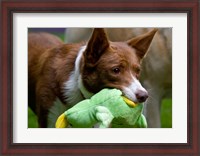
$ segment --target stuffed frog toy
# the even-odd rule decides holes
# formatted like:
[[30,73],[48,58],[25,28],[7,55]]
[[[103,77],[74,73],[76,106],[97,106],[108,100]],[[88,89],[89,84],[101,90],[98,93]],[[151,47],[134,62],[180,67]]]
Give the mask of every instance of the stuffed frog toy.
[[145,117],[142,113],[143,108],[143,104],[136,104],[127,98],[123,96],[121,91],[117,89],[104,89],[99,92],[91,97],[91,99],[87,99],[80,102],[71,108],[66,111],[61,115],[58,118],[56,122],[56,128],[64,128],[68,127],[77,128],[91,128],[96,124],[98,123],[100,128],[110,128],[108,127],[115,128],[146,128],[147,126],[146,118]]

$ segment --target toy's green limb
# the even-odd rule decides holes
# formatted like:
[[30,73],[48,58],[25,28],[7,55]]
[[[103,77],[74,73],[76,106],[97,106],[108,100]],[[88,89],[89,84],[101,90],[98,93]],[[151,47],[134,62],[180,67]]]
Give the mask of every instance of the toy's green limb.
[[99,122],[100,122],[100,128],[108,128],[110,125],[113,119],[114,118],[112,114],[109,110],[109,109],[103,106],[98,106],[95,108],[96,112],[96,117]]
[[136,127],[141,128],[147,128],[147,122],[145,116],[142,114],[141,114],[138,119],[136,123]]

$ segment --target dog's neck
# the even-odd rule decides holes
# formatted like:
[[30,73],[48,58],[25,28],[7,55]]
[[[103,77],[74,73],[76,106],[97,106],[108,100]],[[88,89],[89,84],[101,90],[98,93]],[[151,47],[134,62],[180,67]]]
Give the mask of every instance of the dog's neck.
[[85,52],[86,46],[82,46],[84,47],[81,47],[75,62],[75,70],[78,74],[79,75],[78,80],[78,87],[80,90],[85,99],[92,98],[90,97],[94,94],[90,92],[85,88],[85,87],[83,83],[81,74],[80,73],[80,67],[81,59],[83,55],[84,50]]
[[71,73],[68,81],[65,83],[64,88],[64,95],[66,98],[66,102],[73,105],[81,101],[81,100],[90,98],[93,94],[94,93],[89,92],[85,87],[83,83],[81,74],[80,73],[80,67],[81,59],[86,48],[86,46],[82,46],[79,51],[77,57],[75,61],[75,65],[74,69]]
[[94,94],[88,91],[85,87],[83,83],[81,75],[80,75],[78,79],[78,88],[79,88],[81,92],[85,99],[86,98],[87,99],[92,97]]

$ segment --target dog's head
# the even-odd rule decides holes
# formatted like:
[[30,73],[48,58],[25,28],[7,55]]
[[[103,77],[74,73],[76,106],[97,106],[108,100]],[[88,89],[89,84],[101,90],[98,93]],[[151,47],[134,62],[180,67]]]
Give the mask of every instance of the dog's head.
[[83,59],[82,60],[81,72],[84,86],[89,92],[95,93],[99,91],[104,88],[116,88],[121,90],[125,96],[137,103],[138,102],[144,102],[148,98],[148,94],[146,90],[142,86],[138,79],[140,74],[141,62],[145,55],[157,30],[155,29],[147,33],[131,39],[127,41],[123,42],[113,42],[109,41],[105,32],[103,28],[95,28],[85,50]]

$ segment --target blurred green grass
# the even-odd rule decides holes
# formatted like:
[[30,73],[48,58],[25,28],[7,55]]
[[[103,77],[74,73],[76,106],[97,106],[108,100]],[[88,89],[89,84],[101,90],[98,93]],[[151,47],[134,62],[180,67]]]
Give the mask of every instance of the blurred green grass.
[[164,128],[172,128],[172,99],[165,99],[162,101],[161,110],[161,127]]
[[28,109],[28,128],[38,128],[37,116],[35,114],[29,107]]
[[57,34],[55,32],[55,36],[56,35],[59,37],[60,37],[60,38],[63,42],[65,38],[65,35],[63,34]]

